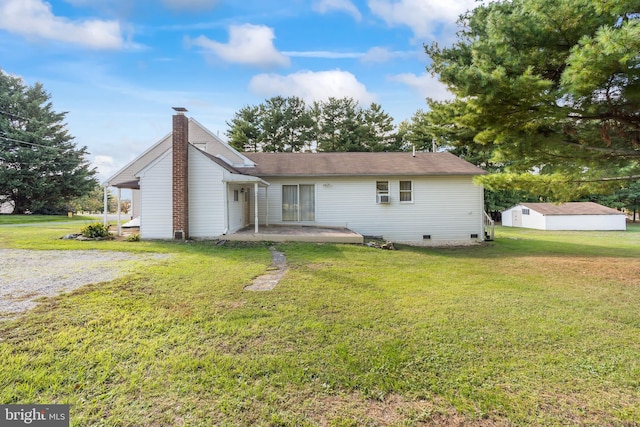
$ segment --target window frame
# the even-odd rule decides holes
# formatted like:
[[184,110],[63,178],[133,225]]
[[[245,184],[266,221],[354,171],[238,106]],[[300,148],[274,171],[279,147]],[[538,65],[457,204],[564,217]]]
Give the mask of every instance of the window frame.
[[[376,194],[375,195],[376,200],[376,204],[389,204],[391,199],[390,194],[390,188],[391,184],[389,180],[376,180],[375,183]],[[387,196],[388,202],[380,202],[380,196]],[[385,188],[381,188],[381,183]]]
[[[414,203],[414,188],[413,181],[411,180],[400,180],[398,185],[399,191],[399,202],[402,204],[409,204]],[[404,189],[403,191],[402,187],[402,183],[409,183],[409,187],[410,187],[408,190]],[[409,200],[403,200],[403,194],[409,194]]]
[[[316,221],[316,184],[308,184],[300,183],[298,184],[282,184],[281,189],[281,218],[282,222],[293,223],[307,222],[308,223]],[[296,187],[295,196],[295,203],[291,203],[291,205],[295,206],[295,219],[284,219],[289,216],[285,214],[285,187]],[[306,211],[302,205],[304,198],[300,187],[311,187],[307,195],[311,195],[311,199],[307,199],[313,203],[313,209]],[[313,217],[310,219],[303,219],[303,214],[305,213]],[[287,212],[288,214],[294,212]]]

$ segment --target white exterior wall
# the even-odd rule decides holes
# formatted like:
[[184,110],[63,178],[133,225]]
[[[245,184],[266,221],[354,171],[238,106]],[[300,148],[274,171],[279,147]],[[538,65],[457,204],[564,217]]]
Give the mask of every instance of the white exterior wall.
[[224,201],[224,190],[225,186],[223,182],[224,170],[193,147],[189,146],[189,238],[212,238],[223,234],[226,228],[226,211]]
[[502,212],[502,225],[507,226],[514,227],[512,219],[514,210],[520,212],[522,220],[521,228],[527,228],[543,230],[573,230],[577,231],[582,230],[599,230],[603,231],[612,230],[626,230],[626,219],[624,214],[616,215],[544,215],[529,208],[529,215],[522,214],[522,209],[528,209],[522,205],[518,205]]
[[[533,210],[529,209],[529,214],[523,214],[522,210],[527,208],[521,205],[518,205],[506,210],[501,213],[501,223],[503,226],[527,228],[539,229],[544,230],[545,228],[545,216]],[[514,224],[513,218],[514,214],[515,210],[521,218],[521,225]]]
[[[282,221],[281,201],[283,184],[315,184],[316,220],[305,224],[325,226],[343,226],[364,235],[379,236],[391,241],[430,245],[431,244],[462,243],[483,240],[483,189],[473,184],[471,177],[353,177],[310,179],[264,178],[272,184],[268,190],[269,224],[292,224]],[[376,181],[389,181],[390,204],[376,204]],[[413,203],[399,203],[399,183],[409,179],[413,184]],[[264,224],[267,219],[265,215],[266,206],[265,191],[261,189],[259,195],[259,223]],[[427,240],[423,239],[423,235],[430,235],[431,239]],[[471,234],[477,234],[478,238],[470,238]]]
[[551,215],[546,217],[546,230],[598,230],[602,231],[621,230],[626,230],[626,220],[625,215]]
[[172,163],[171,150],[169,150],[147,167],[139,174],[140,178],[140,216],[141,220],[140,227],[140,234],[143,239],[172,239]]
[[132,189],[131,192],[132,195],[131,200],[131,211],[130,213],[132,218],[135,218],[140,216],[140,190],[138,189]]
[[[229,233],[232,233],[242,228],[247,224],[247,220],[245,217],[245,207],[251,200],[248,196],[250,192],[248,187],[237,184],[229,184],[227,194],[229,218]],[[234,200],[235,192],[236,190],[238,193],[238,200]]]

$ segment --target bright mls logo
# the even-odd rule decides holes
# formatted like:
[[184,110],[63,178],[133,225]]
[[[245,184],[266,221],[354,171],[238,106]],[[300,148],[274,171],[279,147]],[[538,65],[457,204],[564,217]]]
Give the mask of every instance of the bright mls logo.
[[19,426],[23,426],[27,425],[31,426],[48,427],[69,427],[69,405],[0,405],[0,427]]

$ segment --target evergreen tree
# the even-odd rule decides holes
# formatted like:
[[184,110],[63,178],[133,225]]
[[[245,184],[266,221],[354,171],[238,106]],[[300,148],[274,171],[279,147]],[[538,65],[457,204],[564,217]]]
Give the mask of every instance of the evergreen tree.
[[35,213],[57,213],[65,211],[72,200],[91,191],[95,184],[95,169],[91,168],[86,158],[88,154],[85,147],[77,148],[64,123],[66,113],[58,113],[53,110],[49,95],[39,82],[29,87],[19,78],[7,75],[0,68],[0,202],[11,202],[14,206],[14,213],[21,214],[29,211]]
[[363,112],[363,145],[370,151],[376,152],[381,151],[389,151],[389,148],[393,146],[394,140],[394,131],[393,118],[383,110],[379,104],[373,103]]
[[261,140],[263,131],[259,106],[245,106],[237,112],[231,122],[227,122],[228,129],[227,134],[230,145],[240,151],[257,152],[262,151]]
[[227,132],[231,145],[240,150],[274,152],[329,151],[392,151],[398,144],[393,125],[393,118],[383,111],[381,106],[374,103],[364,111],[353,98],[331,98],[326,101],[315,102],[309,107],[301,98],[276,96],[257,106],[247,106],[238,111],[230,122],[226,122],[229,127]]
[[601,190],[613,180],[640,175],[640,42],[640,11],[636,0],[513,0],[492,2],[478,7],[461,18],[457,43],[445,49],[434,43],[426,49],[432,60],[429,71],[436,73],[457,97],[453,102],[429,102],[431,122],[450,135],[457,132],[471,137],[474,143],[488,147],[494,162],[508,164],[507,174],[490,175],[481,180],[491,188],[519,188],[551,194],[556,200],[574,198],[579,195]]

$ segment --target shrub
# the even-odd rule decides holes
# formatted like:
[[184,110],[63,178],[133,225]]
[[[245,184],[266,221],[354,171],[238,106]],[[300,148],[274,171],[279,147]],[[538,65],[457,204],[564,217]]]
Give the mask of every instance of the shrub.
[[109,229],[108,225],[105,225],[101,223],[92,223],[82,228],[81,233],[84,237],[91,238],[109,237]]
[[137,242],[141,240],[140,234],[136,233],[134,234],[129,235],[126,239],[127,242]]

